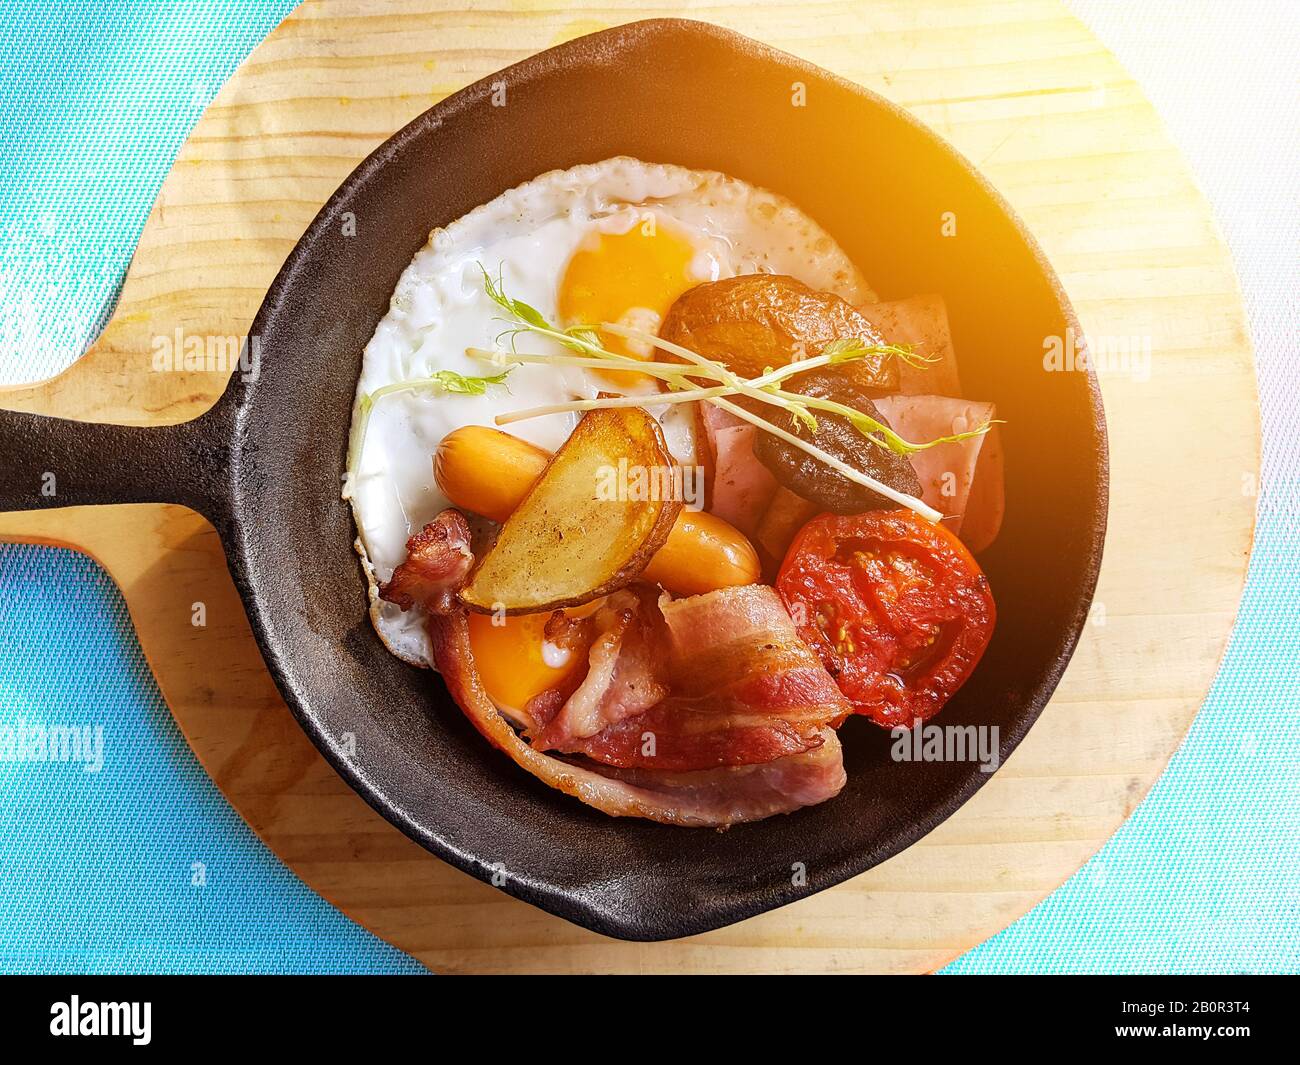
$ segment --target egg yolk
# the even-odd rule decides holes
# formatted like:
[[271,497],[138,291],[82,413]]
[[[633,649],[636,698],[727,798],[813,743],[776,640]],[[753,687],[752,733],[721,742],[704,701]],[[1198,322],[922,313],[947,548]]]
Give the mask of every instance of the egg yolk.
[[[553,610],[539,613],[500,618],[490,615],[471,613],[468,617],[470,644],[478,671],[489,696],[500,705],[521,711],[533,697],[564,682],[587,668],[589,643],[563,648],[546,641],[545,628]],[[583,617],[595,611],[603,600],[564,611],[569,617]]]
[[[558,290],[558,313],[566,326],[620,323],[656,334],[664,316],[679,295],[700,282],[690,270],[697,251],[689,241],[666,227],[648,220],[633,225],[626,233],[591,232],[571,258]],[[618,337],[599,330],[602,344],[610,351],[639,358],[648,357],[646,352]],[[629,374],[612,371],[607,374],[617,380],[628,378]]]

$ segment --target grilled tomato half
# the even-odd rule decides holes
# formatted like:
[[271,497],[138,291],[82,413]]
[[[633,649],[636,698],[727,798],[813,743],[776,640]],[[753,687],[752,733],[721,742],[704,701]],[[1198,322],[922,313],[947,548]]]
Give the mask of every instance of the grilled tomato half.
[[786,554],[775,584],[803,637],[818,654],[855,710],[885,727],[909,727],[934,715],[974,671],[989,641],[995,621],[995,607],[987,579],[960,539],[945,529],[906,509],[843,516],[824,513],[804,525]]

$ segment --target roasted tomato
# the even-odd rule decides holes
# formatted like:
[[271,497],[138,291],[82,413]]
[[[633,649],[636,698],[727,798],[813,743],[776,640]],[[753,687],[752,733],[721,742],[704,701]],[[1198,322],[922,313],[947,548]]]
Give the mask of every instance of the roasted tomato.
[[824,514],[813,519],[795,536],[775,583],[805,642],[815,649],[856,711],[887,727],[908,727],[935,714],[971,674],[986,648],[995,620],[995,608],[986,577],[956,535],[906,509],[847,516]]

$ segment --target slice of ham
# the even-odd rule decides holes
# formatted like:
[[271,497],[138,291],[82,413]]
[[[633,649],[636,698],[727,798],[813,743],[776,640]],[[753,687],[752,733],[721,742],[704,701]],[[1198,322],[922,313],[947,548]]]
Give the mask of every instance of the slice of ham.
[[[945,515],[944,525],[961,535],[986,436],[977,436],[955,443],[942,444],[914,453],[910,457],[921,484],[923,501]],[[895,431],[908,440],[919,442],[971,430],[992,419],[996,411],[993,404],[935,395],[907,395],[881,398],[875,402]]]
[[847,716],[850,708],[819,659],[800,639],[784,606],[771,587],[756,585],[722,590],[674,601],[665,595],[656,606],[642,590],[639,605],[631,592],[615,620],[593,647],[588,678],[534,740],[533,747],[583,755],[608,766],[679,772],[764,763],[813,750],[823,742],[824,726]]
[[[911,346],[914,351],[934,361],[915,367],[899,362],[899,395],[876,401],[894,429],[908,439],[919,440],[952,433],[953,429],[930,429],[965,417],[958,409],[959,404],[992,413],[992,404],[972,404],[953,398],[962,392],[945,302],[938,294],[924,294],[858,308],[889,343]],[[991,545],[1000,530],[1005,508],[1003,450],[996,426],[983,438],[956,445],[946,445],[911,456],[924,489],[923,500],[953,518],[945,522],[960,534],[972,552],[979,552]],[[944,495],[936,486],[954,488],[953,495]]]
[[470,544],[470,529],[465,516],[452,507],[442,511],[418,533],[407,539],[407,559],[395,568],[390,581],[380,587],[379,597],[406,610],[418,605],[432,614],[446,613],[456,606],[456,593],[463,584],[474,563],[474,557]]
[[914,352],[932,361],[920,366],[912,366],[898,359],[898,392],[903,395],[916,394],[960,395],[961,388],[945,303],[942,297],[936,294],[921,294],[900,300],[864,306],[858,308],[889,344],[911,347]]
[[754,456],[753,445],[758,429],[753,425],[708,403],[699,403],[696,429],[705,438],[711,460],[706,463],[706,475],[709,479],[708,509],[750,537],[754,535],[778,486],[773,474]]
[[974,474],[974,480],[961,527],[960,535],[972,553],[979,553],[991,545],[999,533],[1005,510],[1005,492],[1002,443],[999,427],[994,426],[986,436],[979,453]]
[[759,765],[681,773],[640,770],[616,770],[605,767],[574,764],[532,748],[509,725],[487,695],[475,667],[463,612],[430,617],[429,628],[435,663],[455,701],[481,734],[537,779],[611,816],[636,816],[676,826],[718,828],[764,818],[828,800],[840,792],[846,781],[838,739],[832,731],[824,729],[820,745],[808,752]]

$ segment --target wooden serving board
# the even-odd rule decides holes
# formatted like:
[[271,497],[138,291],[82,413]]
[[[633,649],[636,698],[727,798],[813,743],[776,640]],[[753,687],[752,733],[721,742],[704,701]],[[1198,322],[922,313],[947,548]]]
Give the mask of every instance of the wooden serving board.
[[[236,72],[185,142],[148,221],[112,320],[85,357],[53,381],[0,393],[5,407],[132,425],[184,421],[207,409],[225,385],[220,375],[150,372],[151,338],[165,333],[244,336],[273,275],[320,206],[361,157],[442,96],[525,55],[598,28],[653,15],[686,15],[730,26],[870,87],[911,110],[970,157],[1017,208],[1056,266],[1090,336],[1150,339],[1151,376],[1102,372],[1113,474],[1110,530],[1093,620],[1055,698],[1012,759],[958,814],[908,851],[846,884],[724,930],[669,944],[628,944],[605,939],[540,912],[440,863],[383,821],[329,769],[293,721],[264,669],[211,526],[183,507],[140,505],[0,515],[0,537],[67,545],[94,556],[121,586],[146,654],[182,730],[217,785],[266,843],[311,886],[356,920],[439,971],[930,971],[1009,924],[1071,876],[1135,808],[1179,744],[1207,690],[1234,619],[1251,543],[1259,438],[1251,352],[1234,275],[1208,209],[1146,100],[1114,58],[1054,0],[880,0],[666,5],[488,0],[467,13],[450,0],[314,0],[299,7]],[[206,602],[207,628],[191,627],[191,607]]]

